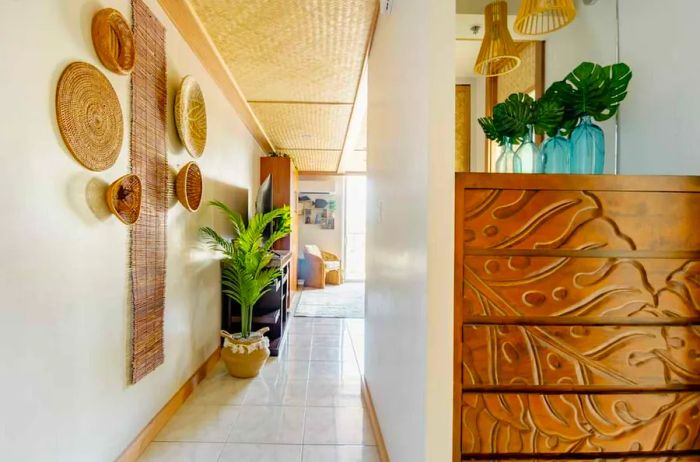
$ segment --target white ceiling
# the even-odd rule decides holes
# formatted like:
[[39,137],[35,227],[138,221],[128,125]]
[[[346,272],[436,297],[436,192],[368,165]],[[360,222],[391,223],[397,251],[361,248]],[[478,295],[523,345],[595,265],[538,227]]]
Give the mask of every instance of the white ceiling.
[[[484,9],[488,4],[493,2],[495,0],[456,0],[456,14],[472,14],[483,13]],[[509,14],[516,14],[521,2],[520,0],[508,0]]]

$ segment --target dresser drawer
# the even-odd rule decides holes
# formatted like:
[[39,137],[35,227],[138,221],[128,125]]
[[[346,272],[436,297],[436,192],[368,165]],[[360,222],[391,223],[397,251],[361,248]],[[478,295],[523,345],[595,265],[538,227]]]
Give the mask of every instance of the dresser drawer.
[[637,389],[641,388],[654,389],[682,386],[688,384],[700,384],[700,327],[678,326],[562,326],[543,325],[533,326],[502,325],[464,325],[462,336],[462,356],[463,388],[510,387],[535,390],[543,385],[550,390],[559,388],[564,391],[606,387]]
[[573,453],[604,457],[605,453],[647,452],[672,450],[685,451],[700,449],[700,393],[603,394],[570,394],[464,393],[462,397],[461,428],[461,454],[501,454],[506,458],[511,455]]
[[462,314],[466,323],[470,317],[506,317],[561,318],[566,317],[631,321],[678,322],[680,318],[700,320],[700,261],[683,259],[639,258],[605,258],[542,256],[484,256],[466,256],[462,268]]
[[489,249],[509,250],[526,249],[534,250],[563,249],[576,251],[598,249],[613,251],[697,251],[700,247],[700,233],[696,233],[697,219],[700,215],[700,192],[614,191],[558,191],[469,189],[464,191],[462,218],[462,243],[465,253],[475,249],[483,251]]

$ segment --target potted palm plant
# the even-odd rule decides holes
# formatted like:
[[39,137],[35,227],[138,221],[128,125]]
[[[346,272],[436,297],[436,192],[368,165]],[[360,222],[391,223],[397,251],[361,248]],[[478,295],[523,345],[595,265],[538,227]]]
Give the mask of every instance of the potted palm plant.
[[[264,294],[270,290],[275,280],[281,276],[280,270],[270,265],[274,256],[271,250],[274,243],[289,234],[291,220],[288,206],[265,213],[258,213],[252,217],[247,225],[242,216],[219,201],[209,203],[224,213],[233,227],[233,238],[229,240],[223,237],[210,227],[200,228],[204,238],[211,248],[223,254],[222,275],[224,293],[240,305],[241,313],[241,332],[233,334],[223,331],[224,343],[222,358],[230,374],[240,378],[249,378],[257,375],[270,354],[268,338],[264,336],[267,328],[252,333],[252,313],[254,305]],[[265,230],[272,225],[274,229],[267,238],[263,238]]]

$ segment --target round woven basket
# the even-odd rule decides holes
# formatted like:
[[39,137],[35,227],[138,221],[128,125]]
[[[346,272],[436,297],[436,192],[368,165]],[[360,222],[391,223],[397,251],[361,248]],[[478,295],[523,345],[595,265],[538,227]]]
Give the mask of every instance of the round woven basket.
[[201,172],[198,166],[195,162],[189,162],[180,170],[176,178],[176,194],[181,204],[189,211],[196,211],[199,207],[201,203],[203,189]]
[[106,195],[107,204],[111,212],[121,220],[124,224],[135,224],[140,215],[142,188],[141,182],[138,176],[133,174],[127,174],[118,179],[111,184],[108,189]]
[[205,149],[207,134],[207,124],[206,109],[203,95],[199,86],[195,79],[190,76],[186,76],[182,81],[179,89],[176,95],[174,105],[176,126],[179,136],[190,155],[196,158],[200,158]]
[[121,74],[128,74],[133,70],[135,59],[135,50],[132,31],[120,12],[112,8],[104,8],[96,13],[93,17],[91,32],[94,47],[99,58],[103,65],[112,71]]
[[68,149],[81,164],[92,171],[102,171],[114,165],[120,152],[123,136],[123,121],[121,109],[116,93],[107,78],[95,66],[82,62],[74,62],[66,67],[59,79],[56,94],[56,113],[58,126],[62,137]]

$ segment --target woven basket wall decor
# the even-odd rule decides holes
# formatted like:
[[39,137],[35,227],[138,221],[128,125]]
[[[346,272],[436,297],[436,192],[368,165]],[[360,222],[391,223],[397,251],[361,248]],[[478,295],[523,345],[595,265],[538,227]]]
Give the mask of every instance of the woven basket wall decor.
[[176,126],[179,136],[190,155],[196,158],[200,158],[204,151],[207,137],[207,127],[206,108],[202,92],[199,85],[195,79],[190,76],[185,76],[182,81],[179,89],[176,95],[174,105]]
[[58,126],[62,137],[69,151],[82,165],[93,171],[102,171],[114,165],[120,152],[123,136],[123,121],[121,109],[116,93],[108,80],[96,67],[84,62],[74,62],[67,66],[59,78],[56,93],[56,113]]
[[188,210],[192,212],[198,210],[201,203],[203,188],[201,170],[195,162],[189,162],[180,170],[176,178],[176,194],[181,204]]
[[125,19],[120,12],[112,8],[104,8],[96,13],[93,17],[91,31],[94,48],[102,64],[110,70],[120,74],[127,74],[132,71],[135,61],[135,50],[132,31]]
[[133,174],[127,174],[113,182],[108,189],[106,195],[107,203],[110,210],[119,220],[128,225],[136,223],[140,215],[141,209],[141,203],[142,187],[141,182],[138,176]]

